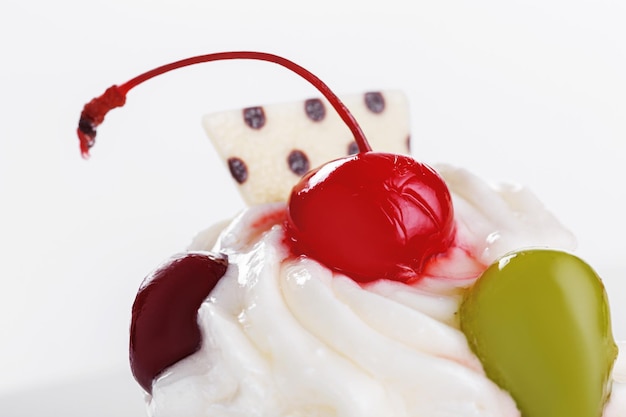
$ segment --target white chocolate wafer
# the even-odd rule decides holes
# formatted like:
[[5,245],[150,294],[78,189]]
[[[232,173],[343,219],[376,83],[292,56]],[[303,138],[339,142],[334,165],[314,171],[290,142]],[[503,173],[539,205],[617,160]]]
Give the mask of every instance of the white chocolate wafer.
[[[235,180],[246,203],[252,205],[287,200],[292,188],[306,172],[332,160],[357,152],[352,133],[325,98],[315,98],[298,102],[275,104],[209,114],[203,117],[203,127]],[[360,125],[374,151],[404,154],[409,154],[409,134],[410,130],[408,102],[404,94],[398,91],[383,91],[341,97]]]

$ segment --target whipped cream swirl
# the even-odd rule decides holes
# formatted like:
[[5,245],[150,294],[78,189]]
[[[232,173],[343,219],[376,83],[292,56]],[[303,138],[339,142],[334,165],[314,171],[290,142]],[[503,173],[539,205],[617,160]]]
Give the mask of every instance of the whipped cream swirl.
[[230,264],[226,274],[200,308],[199,321],[203,334],[202,349],[171,367],[154,382],[152,396],[148,396],[148,411],[152,417],[248,417],[261,416],[284,417],[519,417],[519,412],[510,396],[487,378],[459,328],[456,314],[464,291],[489,264],[509,251],[526,247],[547,246],[571,251],[575,245],[574,239],[526,188],[509,186],[496,188],[487,185],[466,171],[439,166],[453,196],[457,225],[457,239],[450,251],[436,258],[427,266],[423,278],[413,286],[385,280],[362,286],[306,257],[293,257],[284,243],[283,223],[285,212],[284,202],[246,209],[217,236],[216,228],[199,236],[192,245],[192,250],[212,250],[227,253]]

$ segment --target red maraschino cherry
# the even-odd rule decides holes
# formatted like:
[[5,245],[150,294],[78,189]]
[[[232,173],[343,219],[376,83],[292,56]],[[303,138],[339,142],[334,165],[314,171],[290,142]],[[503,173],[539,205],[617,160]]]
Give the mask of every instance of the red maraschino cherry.
[[294,253],[310,256],[334,270],[345,274],[360,282],[387,279],[408,282],[416,280],[428,260],[435,255],[444,252],[454,240],[454,215],[450,194],[444,181],[434,170],[408,156],[373,152],[359,125],[344,104],[321,80],[304,68],[282,57],[267,53],[242,51],[210,54],[186,59],[162,66],[139,76],[120,86],[112,86],[100,97],[94,99],[84,107],[77,130],[83,155],[87,156],[95,141],[96,129],[108,111],[123,105],[128,91],[144,81],[174,69],[203,62],[234,59],[252,59],[276,63],[300,75],[316,87],[328,100],[352,132],[359,150],[357,155],[330,162],[305,175],[292,191],[285,228]]
[[289,202],[286,227],[294,251],[311,257],[359,282],[387,279],[408,282],[415,281],[429,258],[446,250],[454,238],[453,209],[449,192],[443,180],[433,169],[407,156],[374,152],[361,152],[356,155],[331,162],[309,173],[294,187]]

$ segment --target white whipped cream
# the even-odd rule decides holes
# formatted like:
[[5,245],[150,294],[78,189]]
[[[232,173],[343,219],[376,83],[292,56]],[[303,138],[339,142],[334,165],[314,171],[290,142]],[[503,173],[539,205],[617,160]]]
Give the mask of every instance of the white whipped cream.
[[527,189],[519,187],[491,188],[466,171],[439,167],[453,195],[459,234],[454,248],[428,265],[424,278],[413,286],[382,280],[363,287],[346,277],[335,273],[311,259],[291,257],[283,241],[284,203],[254,207],[246,210],[223,230],[214,246],[216,230],[200,235],[190,249],[221,251],[229,255],[229,269],[199,310],[199,322],[203,332],[203,344],[201,350],[171,367],[154,382],[152,396],[148,396],[148,411],[152,417],[331,417],[518,417],[519,413],[511,397],[488,379],[459,329],[456,316],[463,290],[492,262],[509,251],[530,246],[544,246],[572,250],[575,244],[573,238]]

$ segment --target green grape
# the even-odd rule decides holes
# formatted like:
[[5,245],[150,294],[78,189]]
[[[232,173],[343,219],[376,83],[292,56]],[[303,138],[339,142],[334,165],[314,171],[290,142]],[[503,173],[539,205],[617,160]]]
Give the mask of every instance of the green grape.
[[538,249],[517,252],[507,255],[489,267],[469,291],[460,309],[461,327],[472,349],[481,361],[488,376],[501,387],[509,392],[517,403],[523,417],[600,417],[610,391],[610,373],[617,354],[617,349],[612,335],[607,297],[601,280],[589,265],[573,255],[559,251]]

